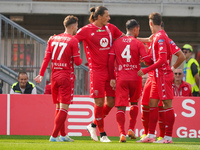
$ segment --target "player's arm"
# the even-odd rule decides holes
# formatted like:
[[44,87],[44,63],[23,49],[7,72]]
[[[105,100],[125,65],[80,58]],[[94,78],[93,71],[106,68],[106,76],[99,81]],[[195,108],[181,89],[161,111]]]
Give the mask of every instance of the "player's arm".
[[74,57],[74,62],[76,66],[78,66],[82,64],[82,60],[79,55],[78,57]]
[[81,28],[77,31],[76,35],[73,36],[80,42],[84,40],[85,40],[86,36],[87,38],[87,33],[88,33],[85,27],[82,28]]
[[175,55],[178,57],[176,61],[172,67],[172,71],[173,70],[179,67],[186,58],[182,51],[180,51],[182,50],[178,51]]
[[114,66],[115,59],[115,55],[113,54],[109,54],[108,67],[109,77],[110,81],[110,85],[114,90],[116,86],[116,84],[114,72],[115,64]]
[[138,75],[141,76],[149,72],[150,71],[160,67],[165,63],[167,62],[167,54],[165,53],[160,53],[158,61],[152,65],[146,68],[142,69],[139,71],[137,72],[139,72]]
[[143,43],[141,41],[139,44],[139,52],[143,63],[144,61],[145,65],[151,65],[152,63],[152,61],[149,55],[147,54],[146,49]]
[[153,35],[152,35],[149,37],[145,38],[137,37],[138,40],[144,43],[151,43],[153,38]]
[[72,46],[73,52],[72,56],[73,54],[73,58],[75,65],[79,66],[80,64],[81,66],[82,60],[80,57],[80,52],[79,47],[80,47],[77,39],[75,39],[73,45]]
[[47,67],[48,67],[49,62],[51,58],[50,46],[50,42],[48,42],[48,45],[45,52],[45,57],[44,57],[42,65],[40,71],[39,75],[34,78],[34,80],[38,83],[40,83],[42,80]]

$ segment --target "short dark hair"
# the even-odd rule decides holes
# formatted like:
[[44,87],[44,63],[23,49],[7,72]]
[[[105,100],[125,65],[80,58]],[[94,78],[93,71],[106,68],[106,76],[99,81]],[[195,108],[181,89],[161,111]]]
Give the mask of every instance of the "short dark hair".
[[63,22],[64,27],[66,27],[77,22],[78,22],[78,18],[72,15],[70,15],[66,17]]
[[127,21],[126,24],[126,29],[128,29],[129,30],[139,26],[139,24],[135,19],[131,19]]
[[28,77],[27,72],[22,71],[24,72],[19,72],[18,77],[18,79],[21,74],[23,75],[27,75]]
[[165,22],[161,21],[161,27],[164,28],[164,23]]
[[98,6],[98,8],[97,6],[95,10],[95,7],[91,7],[90,10],[91,14],[89,18],[89,22],[92,23],[96,20],[97,20],[98,16],[99,15],[103,16],[105,12],[105,10],[109,10],[105,7],[103,6]]
[[162,20],[162,16],[158,13],[153,12],[153,14],[152,12],[149,16],[149,20],[152,20],[154,25],[161,25]]

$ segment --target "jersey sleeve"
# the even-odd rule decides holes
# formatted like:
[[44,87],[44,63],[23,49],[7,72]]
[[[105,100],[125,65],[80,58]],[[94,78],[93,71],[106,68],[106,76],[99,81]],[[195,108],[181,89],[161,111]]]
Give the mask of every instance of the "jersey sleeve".
[[155,42],[154,50],[156,46],[156,49],[158,49],[158,57],[157,61],[153,60],[154,62],[154,64],[146,68],[142,69],[143,73],[145,74],[150,71],[160,67],[165,63],[167,62],[167,48],[165,39],[161,37],[162,38],[158,37],[158,41],[157,39]]
[[73,52],[72,56],[74,60],[74,62],[77,66],[81,65],[82,61],[82,59],[80,57],[80,49],[79,51],[80,46],[77,39],[75,37],[72,44],[72,54]]
[[76,35],[74,36],[79,42],[85,40],[86,36],[86,32],[84,31],[86,31],[84,27],[82,28],[81,28],[78,30]]
[[122,33],[116,26],[111,24],[111,26],[113,29],[113,34],[114,32],[113,37],[115,39],[117,39],[123,35],[123,31]]
[[44,74],[46,70],[46,68],[47,68],[51,58],[51,48],[50,50],[51,46],[50,44],[52,43],[49,41],[45,52],[45,57],[44,57],[42,65],[40,71],[39,75],[44,76]]
[[149,65],[151,65],[152,64],[150,56],[147,54],[146,49],[143,43],[141,42],[139,42],[139,52],[142,60],[143,60]]
[[115,79],[114,67],[115,65],[114,66],[115,59],[115,55],[109,55],[108,65],[109,79]]
[[110,50],[109,53],[109,55],[115,55],[114,49],[114,45],[113,45]]
[[170,47],[172,51],[172,55],[173,53],[174,55],[179,51],[181,51],[181,49],[175,44],[173,40],[170,39]]

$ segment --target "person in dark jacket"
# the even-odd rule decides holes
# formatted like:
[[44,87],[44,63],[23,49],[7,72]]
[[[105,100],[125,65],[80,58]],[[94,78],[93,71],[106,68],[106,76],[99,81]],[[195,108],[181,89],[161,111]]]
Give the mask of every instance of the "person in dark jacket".
[[37,91],[35,85],[31,82],[28,81],[28,76],[26,72],[19,72],[18,78],[18,82],[14,83],[12,86],[11,91],[10,89],[10,94],[37,94]]

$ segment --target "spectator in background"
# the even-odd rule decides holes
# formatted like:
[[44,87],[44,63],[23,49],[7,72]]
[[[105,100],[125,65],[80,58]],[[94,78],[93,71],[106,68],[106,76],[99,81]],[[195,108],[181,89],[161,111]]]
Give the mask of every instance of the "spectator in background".
[[186,61],[184,65],[183,74],[183,81],[187,81],[186,82],[191,84],[192,90],[193,97],[194,96],[198,96],[199,94],[199,65],[196,59],[192,58],[192,54],[193,50],[192,46],[188,44],[185,44],[182,49],[182,50],[186,57]]
[[172,85],[173,89],[174,96],[192,96],[191,87],[192,86],[188,83],[182,80],[183,76],[183,70],[181,69],[175,69],[174,72],[174,80]]
[[37,94],[37,91],[35,85],[31,82],[28,81],[28,76],[26,72],[19,72],[18,78],[18,82],[14,83],[12,86],[11,91],[10,89],[10,94]]

